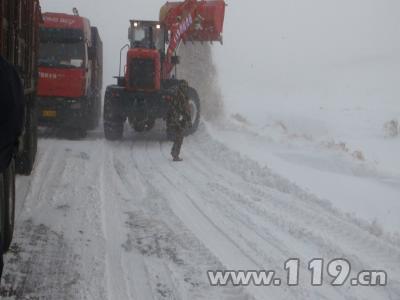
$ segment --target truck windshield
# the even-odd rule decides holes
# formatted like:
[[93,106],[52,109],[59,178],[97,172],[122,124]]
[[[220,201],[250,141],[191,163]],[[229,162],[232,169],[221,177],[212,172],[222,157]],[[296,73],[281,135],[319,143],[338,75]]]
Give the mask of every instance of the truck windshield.
[[42,42],[40,43],[39,58],[39,65],[42,66],[52,67],[73,68],[81,68],[84,66],[85,58],[85,45],[83,42],[75,43]]

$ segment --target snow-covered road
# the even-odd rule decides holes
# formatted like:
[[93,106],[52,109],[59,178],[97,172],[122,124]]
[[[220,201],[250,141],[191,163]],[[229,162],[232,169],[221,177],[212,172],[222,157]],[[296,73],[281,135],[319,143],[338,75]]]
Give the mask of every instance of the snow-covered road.
[[[101,132],[92,133],[84,141],[68,141],[47,136],[40,140],[37,164],[32,178],[19,178],[16,230],[12,251],[7,255],[1,294],[4,299],[210,299],[400,299],[400,245],[378,236],[352,218],[297,186],[268,168],[263,167],[216,140],[210,135],[208,127],[203,124],[197,134],[185,140],[182,163],[174,163],[169,159],[170,143],[166,141],[161,129],[145,135],[127,134],[124,141],[113,143],[105,141]],[[351,276],[364,269],[383,269],[387,271],[389,280],[387,287],[330,287],[330,278],[326,277],[322,287],[311,287],[306,263],[316,257],[325,259],[346,258],[353,264]],[[300,283],[299,287],[210,287],[206,270],[276,270],[279,277],[286,278],[283,265],[288,258],[301,258]]]

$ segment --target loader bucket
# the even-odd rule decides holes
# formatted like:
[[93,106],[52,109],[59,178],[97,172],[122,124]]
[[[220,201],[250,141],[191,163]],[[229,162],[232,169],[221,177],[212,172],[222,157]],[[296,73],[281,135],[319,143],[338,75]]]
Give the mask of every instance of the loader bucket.
[[[184,41],[192,41],[209,42],[218,41],[222,42],[222,35],[225,13],[225,4],[224,0],[215,0],[211,1],[198,1],[193,15],[195,16],[189,30],[186,33],[183,38]],[[190,12],[190,3],[196,2],[196,1],[190,1],[187,5],[182,2],[168,2],[160,9],[160,21],[170,27],[186,17]]]

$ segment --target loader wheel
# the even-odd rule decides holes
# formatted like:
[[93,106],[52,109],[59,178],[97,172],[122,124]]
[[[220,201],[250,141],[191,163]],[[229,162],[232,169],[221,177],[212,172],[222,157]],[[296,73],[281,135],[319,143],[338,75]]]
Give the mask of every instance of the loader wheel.
[[191,120],[192,126],[186,130],[185,135],[189,135],[195,133],[197,130],[199,126],[200,120],[200,114],[201,108],[200,103],[200,99],[197,92],[194,88],[189,87],[188,90],[189,104],[191,112]]
[[127,117],[124,117],[118,113],[117,108],[114,102],[116,100],[111,98],[106,91],[104,103],[103,120],[104,118],[104,133],[107,140],[113,141],[117,140],[122,139],[123,135],[124,124]]
[[37,128],[37,117],[35,108],[33,106],[29,106],[26,115],[26,123],[25,131],[22,142],[23,144],[23,148],[22,152],[17,155],[16,162],[15,164],[17,173],[23,175],[30,175],[32,171],[34,164],[37,148],[37,141],[38,137]]
[[124,122],[111,122],[105,121],[104,124],[104,131],[105,137],[107,140],[114,141],[122,139],[123,133]]
[[0,233],[2,241],[2,249],[0,249],[1,253],[7,252],[11,244],[12,239],[14,230],[15,204],[15,165],[13,159],[9,166],[0,176]]

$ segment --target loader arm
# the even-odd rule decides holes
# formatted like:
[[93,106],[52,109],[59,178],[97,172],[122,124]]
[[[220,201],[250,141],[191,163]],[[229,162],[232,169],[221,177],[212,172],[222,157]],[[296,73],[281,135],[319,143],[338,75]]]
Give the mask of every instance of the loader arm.
[[226,3],[222,0],[207,1],[189,0],[182,2],[169,2],[162,7],[160,11],[160,21],[165,24],[169,34],[169,44],[166,53],[165,59],[163,63],[163,79],[170,78],[174,67],[172,62],[172,58],[182,41],[201,42],[209,42],[218,41],[222,43],[222,34]]

